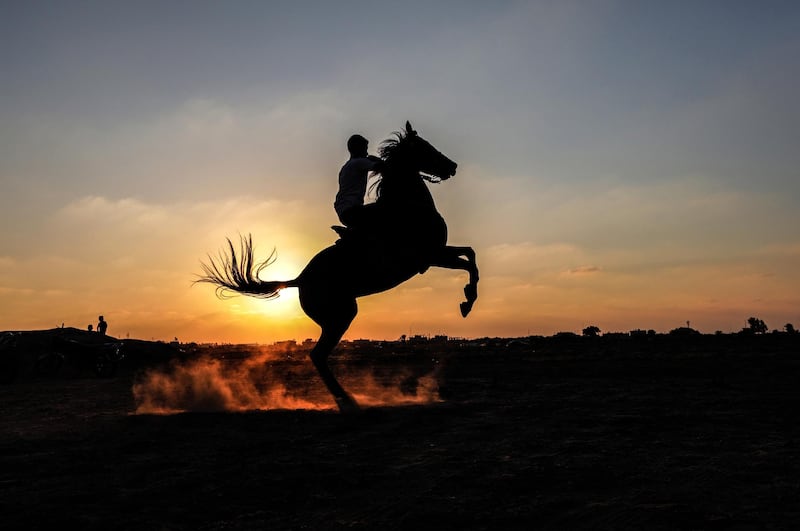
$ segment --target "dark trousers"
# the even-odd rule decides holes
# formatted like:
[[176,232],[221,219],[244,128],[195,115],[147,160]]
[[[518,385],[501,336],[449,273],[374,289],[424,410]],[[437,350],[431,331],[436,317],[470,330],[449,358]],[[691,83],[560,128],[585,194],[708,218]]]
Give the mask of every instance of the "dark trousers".
[[377,219],[375,213],[374,204],[367,204],[348,208],[340,214],[339,218],[342,223],[349,228],[360,228],[375,222]]

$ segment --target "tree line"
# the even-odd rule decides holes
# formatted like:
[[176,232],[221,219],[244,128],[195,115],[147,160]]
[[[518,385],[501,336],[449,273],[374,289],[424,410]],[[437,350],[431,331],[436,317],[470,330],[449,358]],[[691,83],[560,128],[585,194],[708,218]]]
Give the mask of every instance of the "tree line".
[[[749,334],[766,334],[770,329],[763,320],[756,317],[749,317],[747,320],[747,327],[745,327],[738,333]],[[595,337],[601,335],[601,329],[595,325],[590,325],[582,329],[582,336]],[[671,331],[671,334],[687,333],[698,332],[689,326],[690,323],[687,320],[687,326],[678,328]],[[783,327],[783,332],[791,334],[798,333],[792,323],[786,323]],[[638,330],[633,332],[644,334],[655,335],[655,330],[642,331]],[[775,329],[772,333],[779,333],[782,331]],[[718,335],[723,332],[717,332]]]

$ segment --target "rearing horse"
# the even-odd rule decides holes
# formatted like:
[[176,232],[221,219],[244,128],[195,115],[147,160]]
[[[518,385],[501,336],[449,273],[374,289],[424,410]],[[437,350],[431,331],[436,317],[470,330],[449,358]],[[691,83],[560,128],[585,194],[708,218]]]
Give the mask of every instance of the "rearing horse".
[[455,175],[457,165],[416,133],[407,121],[405,130],[383,142],[379,151],[383,161],[377,192],[378,197],[373,208],[376,230],[368,235],[351,234],[336,227],[343,236],[336,243],[315,255],[295,279],[282,281],[262,281],[258,274],[272,262],[272,257],[261,263],[254,261],[254,250],[251,237],[241,237],[239,253],[228,239],[228,253],[220,253],[216,260],[209,256],[209,264],[201,263],[205,274],[198,281],[217,285],[218,296],[229,290],[261,298],[274,298],[281,289],[294,287],[299,289],[299,301],[304,312],[321,327],[321,336],[309,356],[342,412],[358,409],[356,402],[341,386],[329,368],[327,360],[357,314],[357,298],[391,289],[433,266],[467,271],[470,279],[464,289],[466,300],[460,304],[461,315],[466,318],[477,298],[478,269],[473,248],[447,246],[447,225],[436,209],[434,201],[425,181],[437,183]]

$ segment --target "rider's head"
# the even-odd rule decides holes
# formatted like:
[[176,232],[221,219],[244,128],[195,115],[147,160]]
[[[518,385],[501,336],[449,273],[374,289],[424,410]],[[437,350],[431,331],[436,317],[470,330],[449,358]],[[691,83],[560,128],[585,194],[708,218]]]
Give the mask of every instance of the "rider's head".
[[358,134],[354,134],[348,139],[347,144],[347,148],[351,156],[358,157],[365,157],[368,152],[368,140],[362,136]]

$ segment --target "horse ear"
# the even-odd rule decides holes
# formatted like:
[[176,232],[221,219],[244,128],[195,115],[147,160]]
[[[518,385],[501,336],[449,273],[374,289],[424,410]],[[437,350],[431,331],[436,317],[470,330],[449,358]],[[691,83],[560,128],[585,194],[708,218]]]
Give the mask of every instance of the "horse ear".
[[412,135],[416,135],[416,131],[414,130],[413,129],[409,121],[407,121],[406,124],[406,130],[407,134]]

